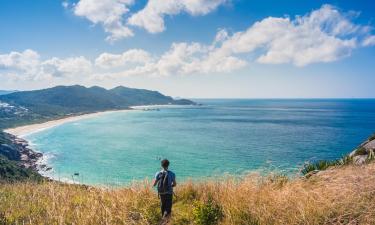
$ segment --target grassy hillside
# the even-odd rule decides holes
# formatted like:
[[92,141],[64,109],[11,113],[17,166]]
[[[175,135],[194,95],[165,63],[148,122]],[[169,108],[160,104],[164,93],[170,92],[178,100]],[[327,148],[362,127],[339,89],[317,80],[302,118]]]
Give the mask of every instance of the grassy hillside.
[[[289,180],[283,176],[271,176],[264,178],[255,175],[247,177],[240,181],[230,180],[217,182],[212,181],[199,184],[185,183],[178,186],[171,224],[247,224],[251,225],[260,224],[297,224],[375,224],[375,164],[371,163],[364,166],[355,166],[351,165],[332,168],[306,179],[298,178],[294,180]],[[157,196],[148,183],[135,185],[131,188],[124,188],[115,190],[54,183],[49,182],[41,184],[24,183],[0,185],[0,223],[19,224],[157,224],[160,220]]]

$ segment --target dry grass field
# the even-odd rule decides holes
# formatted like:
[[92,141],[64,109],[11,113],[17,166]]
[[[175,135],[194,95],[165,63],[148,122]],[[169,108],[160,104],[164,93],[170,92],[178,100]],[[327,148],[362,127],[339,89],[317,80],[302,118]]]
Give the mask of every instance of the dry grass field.
[[[177,197],[174,202],[173,214],[169,224],[268,224],[308,225],[319,224],[375,224],[375,163],[362,166],[354,166],[350,165],[333,168],[319,173],[307,179],[299,178],[290,180],[283,176],[272,175],[265,177],[250,175],[242,180],[228,179],[224,181],[209,181],[202,183],[195,183],[187,182],[180,185],[176,190]],[[130,188],[110,189],[71,185],[52,182],[39,183],[27,182],[26,183],[0,184],[0,224],[160,224],[158,196],[147,182],[134,185]]]

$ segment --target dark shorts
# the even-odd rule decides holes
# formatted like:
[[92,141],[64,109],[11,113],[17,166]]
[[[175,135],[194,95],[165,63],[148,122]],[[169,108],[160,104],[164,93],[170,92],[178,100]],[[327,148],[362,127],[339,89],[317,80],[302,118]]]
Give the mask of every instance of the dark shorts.
[[172,203],[173,195],[171,194],[160,194],[161,206],[161,210],[162,216],[169,216],[171,213],[172,207]]

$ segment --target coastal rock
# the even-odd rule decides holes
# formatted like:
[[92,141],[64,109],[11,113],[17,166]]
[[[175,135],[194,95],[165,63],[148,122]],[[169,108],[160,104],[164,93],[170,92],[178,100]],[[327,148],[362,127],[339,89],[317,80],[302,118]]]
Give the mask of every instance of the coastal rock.
[[375,150],[375,140],[371,140],[373,141],[370,141],[363,145],[363,148],[367,150],[368,154],[371,150]]
[[375,152],[375,140],[368,140],[363,143],[356,149],[349,154],[350,157],[361,156],[365,156],[367,157]]
[[353,161],[355,165],[361,165],[365,164],[366,161],[368,157],[368,155],[357,155],[353,157]]
[[23,162],[29,161],[29,159],[28,155],[24,154],[22,154],[20,158],[20,161],[25,161]]
[[34,152],[32,149],[28,148],[29,145],[27,141],[23,139],[10,134],[4,132],[0,132],[0,136],[1,140],[5,143],[0,144],[0,155],[4,155],[7,159],[16,161],[19,166],[23,168],[29,168],[33,170],[36,172],[38,171],[37,166],[37,161],[43,156],[42,153]]
[[353,150],[353,151],[349,153],[349,157],[352,158],[356,155],[357,149]]
[[30,159],[34,161],[34,160],[39,158],[37,154],[33,153],[32,152],[29,156]]

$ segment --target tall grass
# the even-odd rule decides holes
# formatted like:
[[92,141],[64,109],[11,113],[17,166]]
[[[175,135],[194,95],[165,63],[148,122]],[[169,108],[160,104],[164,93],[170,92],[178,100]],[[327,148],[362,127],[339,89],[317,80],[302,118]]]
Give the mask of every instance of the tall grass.
[[[289,180],[283,176],[274,176],[264,177],[256,175],[250,175],[241,180],[235,179],[228,179],[224,181],[209,181],[198,183],[187,182],[178,186],[176,190],[177,198],[174,199],[173,213],[170,224],[221,224],[230,225],[235,224],[266,225],[279,224],[304,224],[308,225],[321,224],[375,224],[375,164],[371,163],[365,166],[357,167],[350,165],[324,171],[308,179],[297,179]],[[47,182],[38,184],[30,182],[13,184],[0,184],[0,224],[160,224],[159,202],[157,195],[147,182],[136,184],[129,188],[111,189],[98,188]]]

